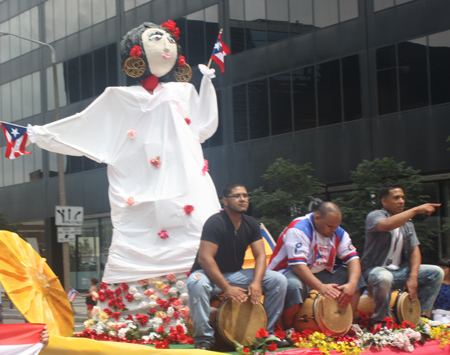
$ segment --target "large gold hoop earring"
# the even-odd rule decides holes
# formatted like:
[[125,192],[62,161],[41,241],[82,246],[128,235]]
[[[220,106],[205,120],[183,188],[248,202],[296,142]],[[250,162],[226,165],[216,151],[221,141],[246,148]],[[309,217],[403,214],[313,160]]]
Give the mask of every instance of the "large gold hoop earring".
[[175,79],[179,82],[189,82],[192,77],[192,70],[190,66],[186,63],[181,67],[178,67],[175,69],[174,74]]
[[124,70],[127,75],[133,78],[137,78],[144,74],[146,67],[144,60],[142,58],[130,57],[125,61],[124,66]]

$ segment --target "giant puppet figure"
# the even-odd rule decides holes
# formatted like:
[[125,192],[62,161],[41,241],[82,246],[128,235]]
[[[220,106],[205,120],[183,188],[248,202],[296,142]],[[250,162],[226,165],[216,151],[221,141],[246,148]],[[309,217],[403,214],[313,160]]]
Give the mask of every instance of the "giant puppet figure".
[[177,40],[178,30],[173,21],[161,25],[144,23],[128,32],[121,41],[121,61],[123,70],[141,83],[137,86],[125,87],[110,87],[82,112],[58,121],[42,126],[28,126],[28,133],[31,141],[46,150],[68,155],[85,156],[97,162],[107,164],[113,235],[103,279],[103,283],[116,284],[187,272],[191,268],[198,248],[202,227],[206,219],[220,208],[214,184],[208,173],[200,144],[213,135],[218,125],[218,115],[216,93],[210,78],[214,76],[214,70],[201,66],[203,76],[199,95],[192,84],[181,82],[166,82],[175,69],[185,64]]

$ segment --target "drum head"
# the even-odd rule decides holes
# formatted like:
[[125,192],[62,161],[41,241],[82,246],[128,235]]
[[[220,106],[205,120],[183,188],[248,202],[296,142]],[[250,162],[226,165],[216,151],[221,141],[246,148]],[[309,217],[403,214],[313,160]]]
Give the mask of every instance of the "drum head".
[[252,344],[257,332],[262,328],[267,329],[267,317],[264,307],[260,304],[255,305],[251,303],[250,298],[245,302],[233,302],[230,298],[221,303],[216,315],[216,327],[222,338],[230,345],[234,346],[233,339],[245,346]]
[[349,303],[346,307],[341,307],[336,299],[329,300],[322,296],[320,296],[315,300],[314,311],[314,317],[319,327],[324,333],[326,335],[335,337],[343,335],[350,329],[352,323],[353,317],[351,306]]
[[408,292],[401,292],[397,298],[396,307],[397,314],[399,323],[403,322],[405,320],[415,325],[419,323],[421,315],[421,306],[419,300],[413,301],[411,299]]

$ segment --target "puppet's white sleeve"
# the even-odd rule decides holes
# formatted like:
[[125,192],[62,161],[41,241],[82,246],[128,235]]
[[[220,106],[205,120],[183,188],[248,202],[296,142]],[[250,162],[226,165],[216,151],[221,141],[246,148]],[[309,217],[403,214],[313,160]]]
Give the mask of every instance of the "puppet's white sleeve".
[[191,95],[191,113],[192,117],[188,117],[192,120],[191,128],[198,137],[201,144],[202,143],[209,138],[216,132],[218,125],[218,115],[217,98],[215,89],[210,78],[205,75],[202,79],[200,89],[199,95]]
[[[113,155],[123,137],[118,137],[117,121],[121,117],[116,113],[122,111],[124,107],[130,107],[137,106],[136,102],[131,95],[120,95],[121,88],[106,88],[105,92],[83,111],[72,116],[41,126],[32,126],[32,133],[34,141],[40,148],[57,153],[76,156],[85,156],[100,163],[107,163],[109,157]],[[125,137],[126,132],[120,132]]]

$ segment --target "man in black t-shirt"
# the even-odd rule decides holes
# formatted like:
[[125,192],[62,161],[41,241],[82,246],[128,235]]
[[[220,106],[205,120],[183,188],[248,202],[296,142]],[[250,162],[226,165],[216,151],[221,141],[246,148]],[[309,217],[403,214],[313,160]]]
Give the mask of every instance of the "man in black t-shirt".
[[[214,331],[209,323],[210,299],[212,295],[216,295],[223,292],[226,296],[236,302],[245,302],[249,296],[252,303],[258,304],[263,293],[265,297],[264,305],[268,319],[267,331],[272,335],[275,324],[283,309],[284,299],[288,282],[282,274],[272,271],[266,270],[266,258],[264,246],[258,222],[253,218],[244,214],[249,206],[249,196],[244,185],[234,181],[224,187],[222,200],[224,205],[224,210],[210,217],[204,225],[199,250],[188,280],[189,302],[190,312],[195,330],[194,338],[195,342],[195,348],[210,350],[214,342]],[[255,260],[255,269],[242,269],[246,249],[250,244]]]

